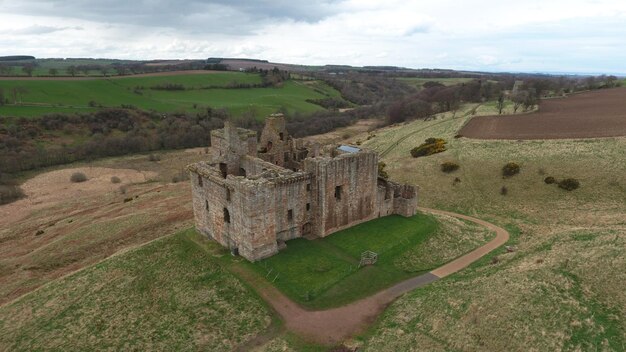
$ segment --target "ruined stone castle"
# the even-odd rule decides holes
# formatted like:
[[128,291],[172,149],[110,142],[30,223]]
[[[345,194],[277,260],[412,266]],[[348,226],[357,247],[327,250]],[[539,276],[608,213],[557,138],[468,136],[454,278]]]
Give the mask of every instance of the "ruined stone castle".
[[312,238],[323,237],[335,232],[372,219],[396,213],[407,217],[416,214],[417,192],[414,186],[398,184],[378,177],[378,156],[375,152],[353,146],[342,145],[321,147],[317,144],[294,139],[288,135],[282,114],[268,117],[259,141],[255,131],[238,128],[227,122],[224,128],[211,131],[211,151],[210,160],[188,166],[191,178],[194,214],[197,228],[200,232],[230,249],[232,253],[240,255],[251,261],[259,260],[276,254],[288,240],[301,237]]

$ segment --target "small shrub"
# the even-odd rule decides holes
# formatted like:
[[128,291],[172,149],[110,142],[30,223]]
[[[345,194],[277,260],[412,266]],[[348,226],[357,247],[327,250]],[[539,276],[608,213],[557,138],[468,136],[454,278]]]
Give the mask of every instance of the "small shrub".
[[44,234],[44,230],[38,230],[35,234],[35,236],[39,236],[43,234]]
[[491,261],[491,264],[494,265],[500,262],[500,258],[498,256],[494,256]]
[[549,176],[545,178],[544,181],[547,184],[552,184],[556,183],[556,179],[554,177],[550,176]]
[[458,170],[460,166],[457,163],[453,162],[445,162],[441,164],[441,171],[445,173],[450,173],[455,171]]
[[6,204],[14,201],[24,197],[24,193],[21,188],[15,185],[0,185],[0,204]]
[[121,183],[121,179],[119,177],[115,176],[111,177],[111,183],[116,184]]
[[126,198],[124,199],[124,203],[126,203],[131,201],[135,198],[131,197]]
[[148,158],[150,162],[156,162],[161,160],[160,156],[156,154],[150,154]]
[[461,183],[461,179],[457,177],[453,180],[453,186],[458,185],[456,184]]
[[457,139],[464,137],[460,134],[457,134],[453,137],[456,139]]
[[508,188],[506,186],[502,186],[500,190],[500,194],[504,196],[508,194]]
[[76,172],[72,174],[70,178],[70,181],[74,183],[78,183],[87,181],[87,177],[84,173],[80,172]]
[[580,187],[580,182],[577,180],[573,178],[568,178],[558,182],[558,187],[564,189],[568,191],[571,191],[576,189]]
[[438,153],[440,153],[448,149],[445,147],[446,142],[444,139],[438,138],[429,138],[424,141],[426,142],[419,146],[414,148],[410,151],[411,155],[415,158],[419,157],[432,155]]
[[386,163],[382,162],[379,162],[378,165],[378,177],[385,179],[388,179],[389,177],[388,173],[385,171]]
[[520,171],[520,167],[517,163],[511,162],[509,162],[503,167],[502,172],[503,176],[506,177],[510,177],[519,173]]

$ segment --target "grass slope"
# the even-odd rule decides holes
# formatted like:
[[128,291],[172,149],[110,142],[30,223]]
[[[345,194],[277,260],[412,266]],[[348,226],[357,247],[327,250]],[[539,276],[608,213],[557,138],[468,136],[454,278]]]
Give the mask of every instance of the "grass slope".
[[[513,254],[500,249],[469,269],[400,298],[360,342],[365,350],[380,351],[415,350],[498,350],[517,351],[540,350],[592,350],[617,351],[626,349],[626,295],[622,287],[626,279],[625,232],[626,164],[617,161],[626,159],[626,138],[572,140],[484,141],[453,137],[468,118],[454,119],[448,114],[431,121],[418,121],[377,131],[364,145],[380,151],[388,149],[400,137],[409,136],[383,158],[392,178],[420,185],[422,204],[471,214],[507,227],[516,235],[511,242],[517,249]],[[429,137],[439,137],[448,140],[446,152],[423,158],[412,158],[408,151]],[[578,178],[582,184],[578,190],[568,192],[542,182],[546,176]],[[520,174],[503,180],[501,167],[510,160],[521,164]],[[451,175],[440,172],[440,163],[454,160],[461,168]],[[493,106],[480,106],[478,114],[493,113]],[[500,195],[502,185],[508,188],[508,195]]]
[[[432,216],[419,214],[411,218],[406,218],[399,216],[390,216],[370,221],[336,233],[325,238],[312,241],[301,239],[289,241],[286,249],[274,256],[251,265],[259,274],[264,276],[292,299],[308,307],[321,309],[342,305],[372,294],[399,281],[427,271],[467,252],[490,239],[491,234],[451,218],[443,217],[437,219]],[[358,268],[362,251],[370,250],[379,254],[378,262],[373,266]]]
[[230,350],[254,336],[270,324],[271,318],[261,301],[236,279],[217,264],[210,254],[193,243],[194,231],[188,230],[112,258],[80,272],[52,283],[0,309],[0,350],[23,351],[44,350],[172,350],[181,351],[204,350]]
[[[9,104],[0,107],[0,116],[37,116],[45,113],[66,112],[83,112],[96,110],[93,105],[107,107],[118,107],[122,105],[131,105],[146,110],[161,112],[190,112],[203,110],[207,107],[218,108],[226,108],[235,115],[250,113],[258,117],[263,117],[282,108],[307,113],[322,109],[320,106],[306,102],[307,99],[319,99],[327,97],[338,97],[340,93],[320,82],[305,84],[293,81],[288,81],[278,88],[259,88],[231,89],[225,88],[234,84],[256,84],[261,83],[260,75],[234,72],[221,72],[207,74],[147,77],[133,77],[87,80],[60,80],[22,81],[0,80],[0,86]],[[149,87],[167,84],[176,84],[184,86],[186,90],[176,91],[154,90]],[[23,90],[15,99],[13,93],[15,88]]]

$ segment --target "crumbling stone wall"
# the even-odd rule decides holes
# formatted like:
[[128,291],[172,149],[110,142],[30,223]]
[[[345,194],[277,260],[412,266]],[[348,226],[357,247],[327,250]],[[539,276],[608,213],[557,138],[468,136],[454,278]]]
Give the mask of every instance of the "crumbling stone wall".
[[[307,236],[323,237],[340,230],[371,219],[392,214],[411,216],[415,214],[417,203],[417,190],[414,186],[402,185],[377,178],[378,156],[374,152],[353,147],[349,148],[332,146],[321,148],[317,145],[306,145],[286,135],[283,117],[275,116],[269,119],[258,145],[255,132],[237,128],[227,123],[224,129],[211,132],[212,156],[210,161],[193,164],[188,167],[191,178],[193,205],[196,226],[200,232],[250,261],[260,260],[276,253],[286,240]],[[263,149],[263,145],[272,142],[272,152]]]

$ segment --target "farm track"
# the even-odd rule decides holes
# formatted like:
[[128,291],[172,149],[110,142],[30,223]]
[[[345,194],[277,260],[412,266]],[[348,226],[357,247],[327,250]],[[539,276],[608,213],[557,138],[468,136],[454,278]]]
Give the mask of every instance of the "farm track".
[[483,104],[479,104],[471,109],[466,113],[462,116],[456,117],[438,122],[420,129],[415,130],[400,138],[386,149],[380,153],[380,157],[382,158],[389,154],[392,151],[401,143],[412,136],[416,134],[425,130],[441,124],[453,121],[467,117],[467,116],[475,114],[477,109]]
[[327,345],[337,344],[363,331],[376,320],[380,313],[397,298],[405,293],[455,273],[461,270],[507,242],[510,234],[504,229],[483,220],[469,216],[428,208],[419,208],[421,211],[450,216],[473,222],[495,232],[496,236],[492,241],[432,271],[401,282],[368,297],[344,306],[327,310],[313,311],[307,310],[291,300],[268,282],[257,276],[242,266],[236,265],[228,269],[254,287],[258,293],[284,320],[286,328],[308,340]]
[[597,138],[622,136],[626,135],[626,87],[592,91],[573,95],[566,98],[552,99],[541,101],[539,112],[522,115],[496,116],[487,116],[475,117],[466,124],[458,133],[465,137],[479,139],[494,139],[517,140],[549,139]]

